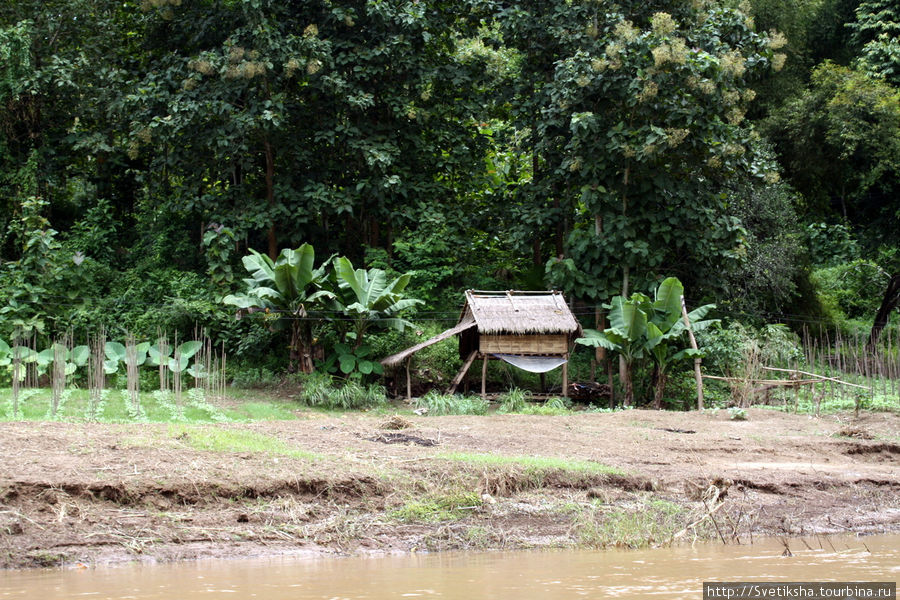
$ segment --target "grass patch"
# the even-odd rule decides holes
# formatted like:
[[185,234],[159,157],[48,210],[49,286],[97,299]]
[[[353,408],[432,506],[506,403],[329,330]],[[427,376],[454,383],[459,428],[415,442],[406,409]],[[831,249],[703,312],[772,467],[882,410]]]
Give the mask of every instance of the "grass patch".
[[553,470],[566,471],[585,474],[599,474],[626,475],[619,469],[592,461],[562,459],[554,457],[528,456],[508,456],[491,454],[469,453],[444,453],[436,456],[436,458],[479,465],[498,466],[520,466],[530,471],[549,471]]
[[523,414],[541,415],[548,416],[557,416],[571,414],[571,408],[572,402],[568,399],[557,397],[547,399],[542,405],[529,405],[523,410]]
[[690,522],[688,510],[674,503],[658,499],[646,499],[632,509],[604,507],[578,507],[574,509],[573,529],[581,545],[601,548],[614,547],[635,549],[671,543],[673,536]]
[[432,416],[449,415],[486,415],[490,405],[488,401],[477,396],[447,395],[433,390],[416,400],[416,408],[427,408],[427,414]]
[[234,429],[180,425],[171,425],[168,430],[169,436],[195,449],[216,452],[257,452],[300,459],[313,460],[321,459],[321,456],[289,445],[277,438],[253,432]]
[[296,420],[297,416],[295,412],[296,404],[274,401],[266,402],[252,401],[242,403],[235,407],[222,410],[226,415],[233,420],[247,421],[274,420]]
[[[819,414],[830,414],[855,411],[858,399],[860,411],[871,412],[883,412],[896,413],[900,412],[900,396],[896,395],[877,393],[872,394],[860,393],[855,396],[835,397],[824,399],[819,406]],[[816,403],[805,393],[796,406],[793,398],[786,397],[777,404],[768,405],[760,404],[754,404],[754,408],[759,408],[791,413],[812,414],[816,413]]]
[[480,495],[474,492],[463,492],[454,494],[436,495],[408,502],[390,513],[393,518],[406,522],[436,522],[460,519],[470,514],[472,510],[482,506],[483,501]]
[[536,404],[532,402],[533,395],[530,391],[514,388],[498,397],[499,406],[497,410],[497,414],[522,414],[552,416],[570,414],[572,402],[567,399],[557,397],[549,398],[542,404]]

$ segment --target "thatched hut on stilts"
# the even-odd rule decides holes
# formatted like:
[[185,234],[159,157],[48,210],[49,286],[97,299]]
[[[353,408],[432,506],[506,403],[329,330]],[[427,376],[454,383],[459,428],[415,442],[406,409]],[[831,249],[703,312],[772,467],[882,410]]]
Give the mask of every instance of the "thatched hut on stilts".
[[411,397],[410,360],[415,353],[431,345],[455,335],[459,337],[459,351],[463,364],[446,392],[453,394],[476,359],[482,361],[481,395],[486,397],[486,381],[488,360],[502,360],[518,368],[540,374],[543,388],[544,373],[562,366],[562,394],[567,396],[568,360],[573,341],[580,334],[581,328],[559,291],[482,291],[468,290],[465,294],[465,304],[458,324],[436,336],[382,360],[383,366],[395,368],[406,362],[407,398]]

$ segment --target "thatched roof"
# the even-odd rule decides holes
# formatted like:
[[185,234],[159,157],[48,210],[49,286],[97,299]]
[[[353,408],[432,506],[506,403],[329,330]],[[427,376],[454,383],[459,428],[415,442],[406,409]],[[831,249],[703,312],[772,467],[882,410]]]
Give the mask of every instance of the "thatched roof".
[[387,367],[394,367],[400,365],[403,361],[416,352],[475,326],[475,321],[470,318],[461,322],[452,328],[445,331],[440,334],[396,354],[387,357],[381,360],[381,364]]
[[463,322],[470,318],[476,322],[479,334],[543,334],[564,333],[571,334],[579,331],[579,324],[565,302],[562,293],[556,291],[542,292],[516,291],[483,291],[467,290],[466,295],[466,303],[461,320]]

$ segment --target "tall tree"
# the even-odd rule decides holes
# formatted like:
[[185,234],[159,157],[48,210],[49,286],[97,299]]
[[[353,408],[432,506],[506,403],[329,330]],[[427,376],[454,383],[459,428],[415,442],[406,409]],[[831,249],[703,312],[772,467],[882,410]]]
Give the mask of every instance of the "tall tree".
[[213,221],[233,227],[240,238],[256,243],[263,231],[270,256],[280,246],[308,239],[359,256],[361,245],[389,245],[393,228],[414,224],[419,205],[463,193],[467,184],[464,175],[481,169],[484,145],[472,116],[480,64],[460,60],[455,51],[456,37],[465,33],[468,5],[448,2],[353,2],[246,0],[174,6],[164,2],[149,37],[162,43],[163,51],[122,107],[134,117],[129,144],[133,154],[152,153],[153,173],[165,175],[158,182],[173,210],[188,210],[202,223]]
[[795,187],[805,196],[808,210],[825,218],[842,218],[862,229],[869,235],[890,241],[891,236],[884,233],[900,231],[900,215],[896,193],[900,180],[900,92],[882,81],[857,70],[825,62],[814,70],[808,92],[777,111],[766,127],[782,159],[786,174]]
[[725,211],[722,183],[735,173],[748,172],[773,178],[772,167],[754,153],[752,130],[742,123],[753,94],[747,83],[783,64],[784,57],[775,52],[770,39],[753,31],[747,14],[719,3],[703,3],[697,8],[674,2],[665,13],[663,4],[623,3],[621,12],[599,12],[588,24],[591,34],[584,46],[557,63],[540,126],[542,135],[561,138],[564,150],[552,171],[577,197],[575,228],[568,239],[568,260],[551,261],[548,267],[558,282],[577,295],[597,302],[616,293],[626,296],[633,285],[644,288],[664,271],[696,276],[703,265],[733,258],[741,232],[740,223]]

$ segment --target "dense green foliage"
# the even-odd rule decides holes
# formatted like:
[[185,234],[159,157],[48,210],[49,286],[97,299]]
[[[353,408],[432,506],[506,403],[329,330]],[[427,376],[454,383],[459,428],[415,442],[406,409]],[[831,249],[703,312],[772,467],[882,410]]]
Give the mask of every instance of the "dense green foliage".
[[[891,283],[900,275],[900,59],[897,3],[883,0],[671,0],[603,2],[598,0],[124,0],[17,0],[0,6],[0,338],[46,348],[69,331],[78,345],[102,327],[112,339],[156,340],[161,331],[185,340],[204,329],[217,346],[257,373],[319,369],[360,378],[378,371],[374,360],[417,336],[383,333],[410,320],[429,332],[456,321],[462,289],[563,288],[590,328],[602,304],[655,290],[665,274],[677,275],[690,292],[689,306],[715,301],[721,317],[761,327],[770,322],[858,329],[896,313],[900,297]],[[312,249],[342,258],[313,266]],[[269,316],[235,319],[235,307]]]

